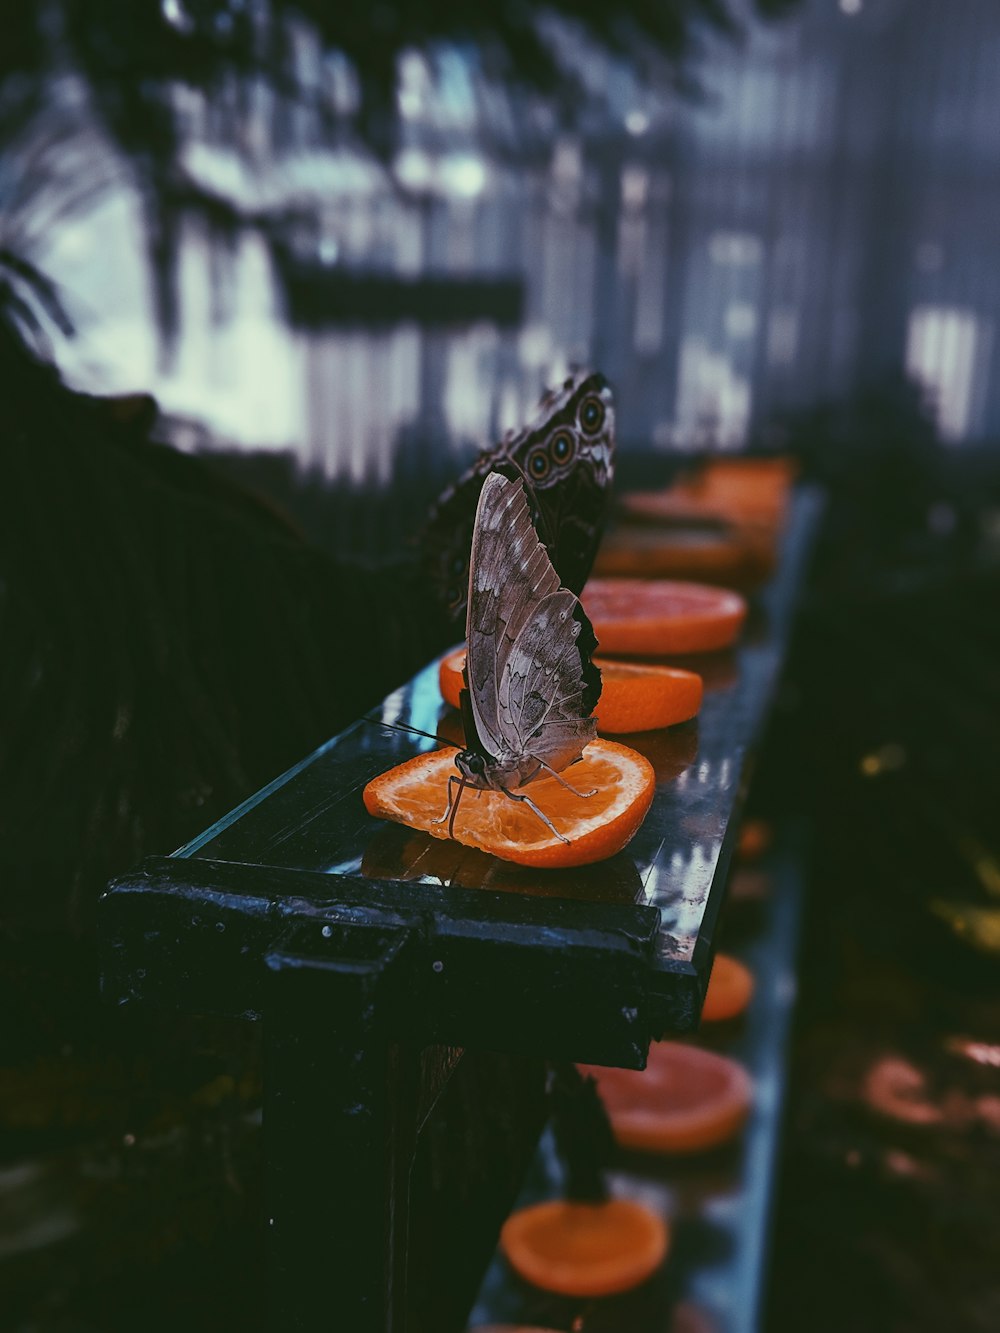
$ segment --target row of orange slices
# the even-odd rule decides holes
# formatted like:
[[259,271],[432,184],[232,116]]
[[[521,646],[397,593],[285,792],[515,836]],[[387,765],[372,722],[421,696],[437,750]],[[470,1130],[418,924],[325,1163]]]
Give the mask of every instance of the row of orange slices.
[[[752,1083],[745,1069],[732,1059],[686,1043],[661,1040],[651,1046],[646,1070],[640,1072],[606,1067],[582,1066],[596,1080],[619,1145],[632,1151],[688,1155],[720,1146],[740,1132],[751,1107]],[[634,1200],[613,1199],[599,1206],[556,1199],[512,1214],[502,1230],[501,1245],[512,1267],[526,1280],[553,1292],[579,1297],[601,1297],[628,1290],[649,1278],[662,1263],[670,1247],[670,1227],[660,1215]],[[668,648],[649,637],[635,602],[625,625],[615,622],[616,609],[628,605],[635,580],[592,580],[584,600],[604,651],[664,653],[706,651],[731,644],[740,631],[745,610],[736,594],[722,593],[714,600],[708,590],[697,588],[688,605],[709,614],[700,624],[691,615],[681,619]],[[723,953],[716,957],[702,1012],[703,1022],[730,1021],[744,1012],[753,994],[753,977],[743,963]],[[620,705],[617,693],[627,693],[631,682],[618,676],[619,664],[600,662],[605,683],[598,720],[602,731],[614,731]],[[744,859],[755,860],[765,848],[767,839],[761,825],[749,822],[741,832],[740,847]],[[662,594],[652,582],[642,592],[641,610],[648,610]],[[622,602],[614,601],[615,584],[622,589]],[[588,597],[595,582],[599,595]]]
[[[595,1078],[618,1144],[633,1152],[689,1156],[718,1147],[739,1134],[750,1112],[753,1085],[745,1069],[732,1059],[684,1042],[661,1041],[652,1043],[645,1071],[581,1065],[581,1072]],[[501,1248],[515,1271],[531,1284],[567,1297],[593,1298],[615,1295],[643,1283],[657,1270],[669,1251],[672,1236],[667,1222],[651,1208],[631,1199],[613,1198],[599,1205],[552,1199],[514,1212],[501,1230]],[[753,991],[753,974],[735,958],[720,953],[715,960],[702,1015],[710,1023],[738,1018],[749,1005]]]
[[[741,1132],[752,1106],[752,1079],[737,1061],[686,1042],[660,1041],[652,1043],[645,1071],[583,1065],[578,1067],[596,1080],[617,1142],[628,1151],[685,1157],[722,1147]],[[670,1224],[651,1208],[633,1199],[614,1198],[600,1205],[554,1199],[516,1211],[503,1226],[500,1246],[513,1269],[529,1283],[560,1295],[579,1298],[601,1298],[628,1291],[649,1279],[668,1256],[672,1240]],[[747,967],[731,955],[720,953],[715,958],[702,1012],[703,1022],[725,1023],[740,1019],[752,1001],[755,980]],[[740,831],[738,860],[756,862],[769,844],[769,829],[757,821],[747,821]],[[692,1330],[710,1327],[698,1318],[690,1319]]]
[[[463,805],[452,829],[457,840],[505,859],[538,866],[574,866],[611,857],[635,834],[652,801],[656,778],[650,765],[632,749],[607,742],[606,737],[668,727],[692,719],[699,711],[704,681],[696,673],[647,659],[714,652],[731,646],[739,636],[748,610],[743,596],[727,590],[668,579],[596,577],[583,589],[582,600],[599,640],[603,688],[597,711],[600,738],[589,746],[582,763],[598,768],[594,775],[575,769],[579,787],[601,778],[608,793],[599,813],[579,798],[568,802],[552,778],[540,780],[533,791],[569,842],[554,837],[529,810],[514,809],[502,794],[490,791]],[[660,523],[725,522],[776,542],[795,469],[787,458],[716,458],[683,476],[666,492],[625,496],[621,512],[635,520]],[[437,756],[421,755],[369,783],[363,797],[371,814],[407,824],[443,839],[453,835],[439,817],[446,804],[450,764]],[[446,657],[439,667],[442,696],[457,708],[465,658],[460,648]],[[648,551],[644,547],[639,567],[649,575]]]
[[[588,806],[547,778],[535,784],[536,798],[571,840],[568,845],[538,831],[538,821],[496,793],[486,792],[472,806],[472,817],[455,831],[460,840],[508,859],[534,865],[579,865],[615,854],[636,832],[653,798],[656,780],[650,763],[637,752],[605,737],[668,727],[698,715],[704,683],[697,673],[660,663],[616,660],[710,652],[731,646],[741,632],[747,608],[739,594],[695,584],[628,578],[595,578],[581,596],[600,644],[603,687],[597,713],[600,735],[573,770],[577,786],[599,790]],[[511,1214],[504,1226],[500,1244],[513,1268],[526,1280],[549,1291],[582,1298],[606,1296],[631,1289],[652,1275],[670,1250],[670,1229],[660,1215],[632,1200],[614,1199],[598,1206],[555,1199]],[[750,1111],[752,1088],[748,1073],[735,1061],[685,1042],[654,1042],[645,1072],[581,1066],[596,1080],[618,1143],[634,1151],[689,1154],[713,1148],[739,1133]],[[392,785],[377,779],[364,793],[370,811],[421,827],[440,837],[448,834],[439,821],[453,756],[438,752],[402,764]],[[740,961],[721,954],[715,960],[702,1014],[706,1022],[732,1020],[745,1010],[753,993],[753,977]],[[464,647],[447,655],[439,665],[442,698],[457,709],[463,683]],[[749,860],[761,849],[747,838]]]
[[669,491],[626,493],[617,502],[619,521],[599,548],[594,570],[597,574],[690,579],[743,590],[756,587],[773,573],[778,557],[778,540],[796,466],[788,458],[718,458],[676,479]]
[[[533,783],[533,797],[568,841],[555,837],[533,813],[496,791],[487,791],[461,806],[452,831],[457,841],[523,865],[554,868],[580,866],[612,856],[634,836],[653,801],[656,779],[651,763],[633,749],[605,737],[663,728],[693,719],[701,707],[703,683],[698,673],[656,662],[622,661],[603,655],[595,659],[602,670],[603,688],[597,711],[600,736],[588,746],[573,773],[574,786],[582,790],[597,789],[596,797],[580,798],[549,776]],[[603,654],[662,656],[706,652],[730,646],[740,634],[747,610],[744,598],[728,591],[662,580],[592,579],[581,598],[591,618]],[[375,816],[407,824],[441,839],[452,836],[441,817],[447,803],[447,784],[455,769],[451,752],[423,753],[372,780],[363,791],[366,808]],[[439,665],[439,680],[443,699],[457,708],[463,683],[464,647],[449,653]]]

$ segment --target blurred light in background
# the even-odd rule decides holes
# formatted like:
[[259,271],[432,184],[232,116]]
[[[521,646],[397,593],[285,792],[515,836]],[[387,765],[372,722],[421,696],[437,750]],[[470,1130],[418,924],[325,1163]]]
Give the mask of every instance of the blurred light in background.
[[923,386],[933,407],[940,436],[950,442],[961,441],[969,435],[974,418],[981,414],[982,394],[975,391],[983,387],[992,349],[993,322],[980,321],[972,311],[958,308],[917,306],[910,313],[906,353],[906,370],[911,377]]
[[[619,387],[622,447],[637,449],[737,448],[774,415],[847,393],[870,379],[904,370],[923,386],[944,437],[954,444],[1000,435],[1000,384],[993,335],[1000,308],[995,252],[1000,189],[995,133],[1000,122],[1000,14],[994,1],[809,0],[782,24],[751,21],[743,46],[706,37],[705,99],[683,102],[667,83],[642,89],[632,71],[560,27],[560,59],[579,73],[582,91],[574,125],[559,130],[546,102],[487,75],[475,54],[459,46],[403,54],[398,63],[399,145],[389,168],[348,127],[332,136],[322,117],[357,110],[358,82],[347,61],[323,54],[305,22],[295,25],[295,69],[316,95],[280,117],[266,87],[235,118],[190,89],[177,91],[188,138],[180,161],[188,182],[246,217],[234,234],[193,216],[182,225],[179,336],[171,354],[156,332],[138,199],[124,175],[85,219],[77,215],[48,231],[43,266],[63,285],[82,335],[58,349],[69,377],[106,390],[150,388],[166,410],[239,447],[287,449],[328,477],[385,484],[418,436],[440,463],[521,418],[559,366],[595,360]],[[510,329],[484,308],[466,323],[432,328],[434,310],[390,330],[331,316],[326,328],[290,326],[281,254],[308,266],[402,282],[421,276],[517,278],[523,286],[523,327]],[[181,0],[164,0],[163,17],[175,28],[191,21]]]

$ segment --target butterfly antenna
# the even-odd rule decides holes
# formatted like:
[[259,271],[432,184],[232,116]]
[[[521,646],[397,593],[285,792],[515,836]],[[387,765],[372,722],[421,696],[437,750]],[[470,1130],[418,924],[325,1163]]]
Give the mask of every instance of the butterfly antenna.
[[410,733],[434,740],[457,749],[462,748],[454,742],[445,738],[405,724],[385,722],[381,719],[371,717],[366,715],[361,720],[372,725],[378,726],[391,730]]
[[465,788],[468,784],[467,778],[463,775],[461,779],[458,792],[452,805],[448,828],[448,832],[449,838],[454,838],[454,824],[460,800]]

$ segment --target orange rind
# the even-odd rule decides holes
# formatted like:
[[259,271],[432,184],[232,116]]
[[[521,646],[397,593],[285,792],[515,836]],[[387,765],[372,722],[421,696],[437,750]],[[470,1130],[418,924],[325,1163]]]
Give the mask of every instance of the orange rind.
[[741,1015],[748,1006],[753,995],[754,985],[753,975],[743,963],[727,954],[716,953],[702,1011],[702,1020],[708,1022],[726,1021]]
[[586,584],[581,598],[603,652],[627,656],[666,656],[715,651],[731,646],[739,636],[746,618],[747,604],[742,596],[730,590],[675,580],[628,578],[593,578]]
[[668,1252],[670,1233],[662,1217],[637,1202],[624,1199],[612,1199],[599,1204],[556,1200],[537,1204],[512,1213],[501,1230],[500,1245],[509,1263],[522,1278],[539,1288],[563,1295],[581,1298],[596,1298],[626,1292],[642,1284],[657,1270]]
[[[639,829],[655,794],[656,781],[653,767],[644,756],[619,743],[598,737],[584,748],[583,757],[560,775],[581,793],[595,788],[593,796],[570,793],[555,777],[546,776],[521,789],[546,814],[565,841],[555,835],[527,805],[498,791],[465,790],[454,823],[455,840],[521,865],[558,868],[585,865],[608,858],[624,847]],[[442,839],[449,838],[448,821],[441,821],[448,804],[448,779],[457,776],[454,749],[424,752],[369,781],[363,792],[364,804],[371,815],[405,824]]]
[[753,862],[761,858],[770,846],[773,835],[772,827],[763,819],[744,819],[739,831],[736,850],[737,859],[743,862]]
[[630,1149],[663,1154],[693,1154],[721,1145],[739,1134],[750,1111],[753,1084],[744,1068],[728,1057],[680,1042],[662,1041],[651,1044],[646,1070],[638,1071],[596,1066],[580,1066],[581,1071],[595,1078],[618,1144]]

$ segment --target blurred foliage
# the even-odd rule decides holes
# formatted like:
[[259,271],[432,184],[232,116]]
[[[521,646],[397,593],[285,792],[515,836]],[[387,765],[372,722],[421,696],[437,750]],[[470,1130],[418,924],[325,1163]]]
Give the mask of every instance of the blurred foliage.
[[309,546],[284,516],[208,466],[155,441],[156,404],[146,396],[102,400],[67,390],[50,367],[29,352],[12,324],[0,324],[0,378],[7,387],[0,408],[0,633],[8,647],[0,667],[0,788],[4,793],[0,857],[9,922],[68,926],[89,934],[95,897],[106,880],[152,849],[167,850],[186,840],[410,676],[437,647],[435,618],[403,570],[340,566]]
[[[50,0],[44,5],[8,6],[0,50],[0,144],[9,147],[26,126],[43,135],[60,106],[48,83],[65,74],[78,81],[76,119],[92,116],[130,169],[142,201],[160,325],[168,338],[176,324],[175,262],[180,214],[196,210],[222,236],[259,221],[177,170],[184,137],[180,90],[197,89],[216,107],[223,108],[230,147],[247,155],[245,131],[258,84],[269,90],[275,127],[291,124],[290,108],[307,105],[322,140],[332,145],[346,136],[359,137],[376,154],[387,160],[396,144],[396,68],[401,52],[452,43],[464,46],[484,73],[547,98],[563,120],[571,121],[588,103],[578,76],[561,57],[551,20],[558,16],[607,52],[625,55],[636,73],[671,79],[680,93],[698,87],[688,73],[706,32],[738,39],[741,31],[735,0],[627,0],[613,7],[591,0],[557,0],[544,7],[518,0],[496,5],[470,5],[453,0],[381,0],[375,4],[341,5],[325,0]],[[311,58],[308,77],[302,70],[302,37],[311,31],[322,53],[338,53],[349,61],[357,78],[358,104],[350,110],[336,104]],[[802,0],[754,0],[757,13],[776,18]],[[14,211],[3,198],[4,170],[0,167],[0,221]],[[61,154],[49,152],[40,178],[56,169]],[[31,258],[29,246],[7,244],[22,258]],[[17,152],[7,152],[7,166],[17,172]],[[76,195],[86,172],[68,194]]]
[[776,1333],[808,1327],[815,1333],[953,1330],[957,1333],[992,1333],[1000,1315],[996,1182],[1000,1156],[1000,1101],[996,1096],[1000,1041],[996,912],[1000,882],[995,770],[1000,740],[1000,566],[988,519],[1000,510],[1000,461],[995,450],[942,445],[922,394],[900,379],[869,386],[838,403],[814,408],[789,423],[788,445],[828,493],[825,519],[788,669],[789,692],[753,783],[758,800],[767,784],[809,817],[813,833],[793,1052],[766,1327]]
[[168,1016],[111,1014],[100,1002],[95,924],[97,898],[109,880],[148,853],[169,851],[201,830],[410,676],[440,645],[432,611],[403,569],[339,565],[309,546],[283,514],[206,464],[157,442],[155,402],[146,395],[103,399],[71,391],[26,340],[34,315],[12,288],[49,295],[39,274],[5,255],[0,280],[11,285],[0,311],[0,700],[0,1089],[0,1163],[13,1163],[0,1191],[0,1329],[117,1329],[255,1327],[259,1296],[244,1274],[259,1241],[258,1034],[234,1025]]
[[[613,7],[595,0],[555,0],[544,6],[516,0],[497,5],[469,5],[459,0],[380,0],[376,4],[347,6],[324,0],[269,0],[267,6],[245,0],[56,0],[45,6],[17,6],[6,16],[4,42],[0,52],[0,75],[36,75],[47,67],[53,38],[67,40],[73,57],[91,86],[108,96],[117,137],[142,151],[161,152],[170,140],[164,122],[151,113],[159,85],[177,82],[209,89],[229,74],[265,74],[278,90],[294,89],[293,24],[305,20],[326,48],[344,53],[358,70],[371,109],[384,111],[392,101],[396,60],[401,51],[444,41],[470,43],[499,62],[506,76],[547,92],[567,77],[539,20],[554,14],[577,25],[600,47],[629,56],[641,70],[656,56],[678,65],[694,51],[699,31],[710,30],[736,36],[742,30],[734,0],[624,0]],[[802,0],[753,0],[757,14],[775,19],[795,8]],[[144,115],[134,120],[123,114],[143,102]]]

